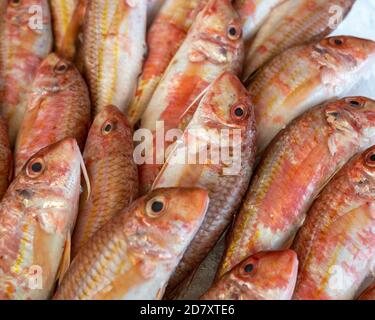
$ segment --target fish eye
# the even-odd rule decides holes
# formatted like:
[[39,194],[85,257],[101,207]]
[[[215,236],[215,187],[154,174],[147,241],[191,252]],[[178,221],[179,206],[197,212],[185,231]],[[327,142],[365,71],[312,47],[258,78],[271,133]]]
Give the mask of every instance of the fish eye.
[[251,274],[254,269],[254,265],[252,264],[247,264],[244,268],[245,273],[249,274],[250,272]]
[[158,196],[160,197],[155,197],[148,201],[146,207],[146,213],[149,217],[154,218],[160,217],[165,211],[166,207],[166,200],[162,197]]
[[63,62],[59,62],[55,67],[54,71],[58,74],[63,74],[68,70],[68,66],[67,64]]
[[372,168],[375,168],[375,151],[373,150],[369,152],[366,156],[365,161],[366,165]]
[[364,104],[360,101],[353,99],[348,99],[347,102],[351,107],[355,107],[356,108],[364,106],[362,105]]
[[45,166],[44,167],[44,162],[42,159],[39,158],[31,160],[27,166],[26,172],[29,177],[34,178],[38,176],[43,173]]
[[231,109],[231,116],[233,120],[241,120],[245,119],[248,115],[248,108],[245,104],[241,103],[238,103],[238,104],[233,105]]
[[229,39],[234,40],[238,40],[242,35],[242,29],[237,26],[233,25],[230,25],[227,30],[227,34]]
[[341,38],[332,38],[329,40],[332,45],[338,46],[342,46],[344,44],[344,40]]
[[115,128],[115,123],[113,123],[109,121],[108,121],[103,125],[102,130],[103,134],[108,134],[112,132]]
[[15,6],[17,6],[21,4],[21,0],[9,0],[10,5]]

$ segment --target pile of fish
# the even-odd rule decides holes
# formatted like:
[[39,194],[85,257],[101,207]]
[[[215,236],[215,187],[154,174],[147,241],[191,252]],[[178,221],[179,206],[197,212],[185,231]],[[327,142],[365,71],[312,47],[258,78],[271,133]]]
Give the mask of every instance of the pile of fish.
[[171,299],[181,298],[205,259],[225,235],[226,247],[210,289],[199,298],[204,300],[375,299],[375,101],[363,96],[347,96],[348,91],[367,76],[375,62],[375,41],[348,36],[329,36],[357,3],[353,0],[0,0],[0,273],[0,299],[4,300]]

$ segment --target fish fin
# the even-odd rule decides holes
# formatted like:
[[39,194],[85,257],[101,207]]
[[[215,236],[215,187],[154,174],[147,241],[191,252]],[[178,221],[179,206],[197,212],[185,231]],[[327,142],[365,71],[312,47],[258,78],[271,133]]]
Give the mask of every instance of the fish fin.
[[185,295],[190,286],[199,268],[198,266],[198,268],[194,270],[191,274],[174,288],[166,293],[163,298],[163,300],[177,300],[183,297],[184,293]]
[[75,9],[71,20],[65,34],[60,47],[61,48],[58,54],[63,57],[69,60],[73,60],[76,54],[76,42],[80,31],[83,25],[84,18],[86,14],[86,11],[88,4],[87,0],[80,0]]
[[178,126],[182,126],[182,129],[185,129],[188,125],[193,117],[202,99],[210,88],[210,85],[209,85],[200,93],[188,107],[182,115],[181,114],[180,121],[180,125]]
[[130,5],[128,4],[128,0],[120,0],[118,4],[110,25],[109,26],[106,36],[109,37],[117,35],[119,30],[119,25],[129,10]]
[[333,178],[339,172],[344,165],[346,163],[343,163],[337,167],[335,171],[331,174],[324,184],[318,189],[318,191],[315,196],[312,200],[313,201],[314,201],[319,197],[321,193],[325,188],[328,184]]
[[65,242],[64,250],[60,263],[60,265],[58,270],[56,279],[58,280],[58,285],[60,285],[70,265],[71,257],[71,236],[70,231],[67,236],[67,238]]

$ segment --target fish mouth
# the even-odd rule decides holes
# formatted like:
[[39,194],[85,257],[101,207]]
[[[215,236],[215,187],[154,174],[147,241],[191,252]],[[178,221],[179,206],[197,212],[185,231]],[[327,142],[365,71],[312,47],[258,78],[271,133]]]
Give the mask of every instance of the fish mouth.
[[238,49],[239,48],[232,44],[222,40],[206,34],[200,34],[194,42],[192,50],[192,56],[196,56],[199,58],[195,59],[198,62],[206,59],[216,64],[221,64],[226,63],[233,59],[233,57]]
[[359,132],[360,128],[358,124],[358,120],[355,114],[344,108],[340,109],[336,108],[330,108],[326,110],[326,119],[329,124],[333,126],[337,129],[343,132],[349,133],[349,134],[354,132],[352,131]]
[[71,87],[77,82],[75,81],[70,81],[67,83],[62,84],[64,85],[59,84],[56,80],[55,82],[54,80],[52,84],[48,83],[48,81],[40,81],[36,80],[34,85],[36,88],[40,88],[40,91],[43,93],[56,93],[68,90]]
[[198,39],[212,44],[218,46],[222,47],[228,50],[232,50],[233,51],[238,49],[238,46],[233,45],[231,42],[223,40],[225,39],[219,36],[213,36],[206,33],[201,33],[200,35],[199,33]]

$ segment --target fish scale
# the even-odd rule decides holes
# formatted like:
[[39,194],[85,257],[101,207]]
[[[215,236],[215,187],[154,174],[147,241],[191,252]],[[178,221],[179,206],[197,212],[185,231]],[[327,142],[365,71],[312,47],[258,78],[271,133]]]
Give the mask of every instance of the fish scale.
[[[236,76],[229,72],[224,72],[215,80],[202,98],[197,110],[179,142],[172,150],[167,160],[154,183],[153,188],[170,187],[201,187],[209,190],[210,200],[210,205],[205,219],[199,231],[187,250],[183,258],[169,282],[165,298],[178,295],[184,280],[197,268],[217,242],[229,224],[248,186],[254,160],[255,124],[251,102],[248,93]],[[230,159],[234,162],[238,161],[239,171],[232,175],[223,173],[226,166],[222,160],[218,163],[212,161],[215,159],[208,158],[207,163],[188,164],[175,164],[177,159],[185,153],[184,147],[189,148],[189,140],[195,136],[194,129],[207,130],[198,135],[200,139],[208,142],[207,150],[232,146],[231,144],[225,145],[220,144],[220,138],[221,130],[238,129],[241,133],[240,154]],[[237,104],[243,107],[244,119],[234,119],[231,113]],[[200,156],[195,152],[194,157]]]
[[[77,139],[79,146],[83,149],[90,122],[90,103],[88,90],[86,84],[78,71],[73,64],[55,54],[50,54],[43,62],[39,68],[31,90],[31,96],[17,140],[15,152],[15,173],[18,174],[28,159],[39,150],[64,138],[69,137],[73,137]],[[56,69],[62,65],[65,69],[60,73],[56,73]]]
[[[341,97],[356,84],[359,79],[366,74],[365,69],[373,60],[375,56],[375,41],[343,36],[341,37],[334,37],[292,48],[279,55],[258,71],[248,86],[256,107],[255,111],[258,127],[258,152],[262,152],[280,130],[296,117],[313,106],[333,98]],[[340,40],[340,44],[335,43]]]
[[286,250],[282,251],[274,251],[258,253],[246,259],[227,273],[210,288],[200,299],[203,300],[290,300],[296,283],[298,267],[298,261],[296,253],[291,250]]
[[[244,53],[244,46],[242,36],[242,28],[239,17],[230,0],[209,0],[206,5],[198,15],[186,38],[173,58],[158,85],[141,119],[141,128],[151,130],[155,139],[156,133],[156,125],[157,121],[163,121],[165,131],[176,129],[185,130],[187,121],[197,108],[197,102],[208,87],[221,73],[227,71],[237,74],[241,73]],[[150,164],[146,163],[140,166],[140,185],[142,194],[148,193],[162,166],[156,163]],[[151,150],[151,141],[146,141],[145,148]],[[228,33],[232,27],[235,33],[234,37]],[[165,141],[165,149],[172,143]]]
[[87,18],[84,33],[84,47],[85,71],[90,87],[93,102],[96,114],[104,107],[111,104],[116,106],[122,111],[126,110],[134,92],[137,78],[141,71],[145,46],[146,22],[146,0],[138,1],[135,6],[130,6],[127,1],[122,1],[118,0],[114,1],[103,1],[96,0],[90,1],[87,11]]
[[336,24],[330,23],[335,13],[330,10],[336,6],[340,7],[342,11],[342,17],[338,17],[344,19],[350,11],[355,0],[333,0],[329,1],[323,0],[304,0],[300,1],[290,0],[286,0],[274,9],[260,28],[246,55],[245,63],[244,80],[247,80],[254,72],[280,53],[291,47],[312,41],[322,39],[334,30],[338,26],[341,21],[334,21]]
[[[25,0],[18,4],[14,4],[10,1],[1,1],[2,8],[0,16],[0,55],[0,107],[2,115],[6,121],[8,126],[10,143],[13,149],[18,131],[21,125],[29,97],[29,90],[38,67],[42,60],[47,56],[51,49],[53,40],[51,26],[49,5],[47,0]],[[42,8],[43,16],[43,27],[41,32],[29,28],[29,7],[36,5]]]
[[[189,243],[201,224],[207,208],[208,202],[207,192],[202,189],[172,189],[157,189],[148,195],[137,200],[128,208],[120,212],[110,221],[98,231],[78,254],[73,261],[71,267],[57,291],[53,299],[77,299],[81,300],[92,299],[158,299],[169,278]],[[164,209],[162,213],[153,212],[150,205],[155,201],[162,201]]]
[[[74,139],[65,139],[42,150],[33,156],[26,166],[15,179],[10,186],[0,205],[0,218],[2,229],[0,236],[0,299],[40,300],[48,299],[52,293],[56,281],[66,268],[68,250],[69,250],[70,237],[77,214],[79,194],[81,157],[77,143]],[[43,288],[35,289],[29,286],[29,274],[33,266],[39,266],[43,272],[39,276]],[[38,172],[33,171],[33,166],[36,162],[42,165],[42,170]],[[68,183],[72,179],[75,183]],[[54,183],[50,183],[51,179]]]
[[371,272],[371,263],[375,256],[374,246],[375,236],[372,230],[374,223],[373,203],[374,199],[373,188],[374,180],[373,163],[371,159],[367,158],[369,154],[374,154],[375,150],[371,148],[353,158],[334,178],[327,186],[316,200],[309,213],[306,223],[300,231],[293,245],[301,262],[294,299],[353,299],[361,285]]
[[50,4],[53,21],[53,26],[55,46],[58,53],[62,49],[61,46],[64,38],[71,22],[73,18],[74,10],[75,12],[76,7],[80,0],[50,0]]
[[143,68],[142,74],[139,81],[136,93],[127,112],[129,120],[133,125],[139,121],[149,102],[157,86],[174,55],[183,42],[194,20],[201,9],[207,2],[207,0],[195,0],[191,1],[179,0],[168,0],[163,6],[159,14],[149,30],[147,36],[148,53]]
[[[89,238],[107,222],[119,211],[123,209],[131,203],[138,196],[138,175],[137,168],[133,159],[133,150],[132,131],[125,116],[114,106],[105,106],[95,119],[89,133],[84,152],[84,159],[89,177],[91,182],[91,191],[89,196],[86,187],[82,196],[80,206],[80,214],[77,223],[73,240],[73,256],[87,242]],[[102,131],[109,123],[112,127],[111,132],[107,133]]]
[[[370,128],[374,128],[375,102],[369,99],[360,97],[353,97],[321,105],[312,109],[295,120],[283,130],[278,135],[266,150],[263,158],[253,178],[249,189],[227,239],[227,248],[220,266],[217,277],[219,278],[237,264],[250,255],[260,251],[277,250],[289,245],[305,218],[307,211],[315,198],[337,170],[356,153],[374,143]],[[349,104],[352,100],[360,104],[357,108]],[[342,127],[348,128],[342,131]]]

